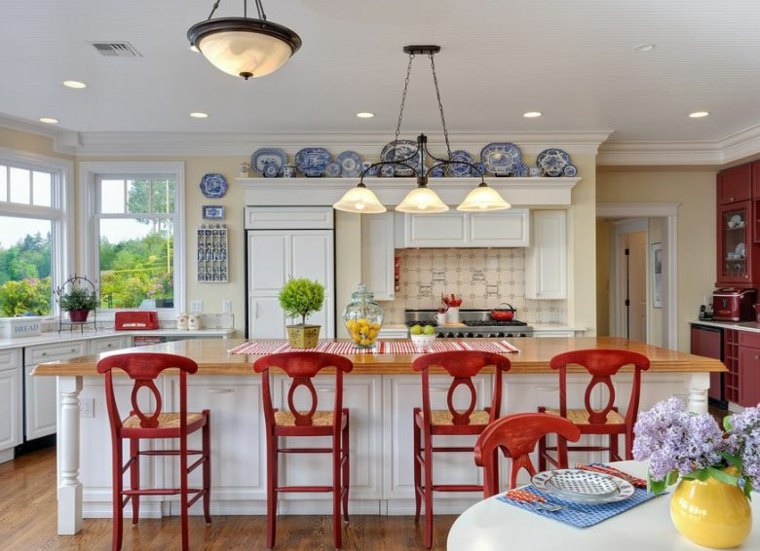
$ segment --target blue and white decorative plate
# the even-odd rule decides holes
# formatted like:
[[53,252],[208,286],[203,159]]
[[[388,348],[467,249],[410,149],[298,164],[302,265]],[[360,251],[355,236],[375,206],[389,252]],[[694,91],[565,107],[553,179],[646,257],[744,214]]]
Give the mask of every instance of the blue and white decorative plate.
[[223,174],[215,173],[210,173],[205,175],[204,175],[200,183],[200,189],[204,196],[208,198],[222,198],[226,193],[228,188],[228,184]]
[[415,168],[418,173],[422,173],[423,168],[421,154],[417,149],[417,142],[410,140],[396,140],[385,145],[381,153],[381,161],[400,161],[412,157],[403,164],[397,164],[393,165],[394,172],[395,176],[407,177],[411,176],[415,176]]
[[[447,171],[448,176],[455,177],[466,177],[471,175],[472,167],[466,164],[458,164],[448,164]],[[474,164],[474,160],[471,154],[463,150],[457,150],[452,152],[451,153],[450,160]]]
[[275,165],[278,174],[283,166],[287,165],[287,157],[284,150],[277,148],[260,148],[253,153],[251,159],[251,167],[256,174],[263,175],[266,164],[270,164]]
[[362,164],[362,157],[357,153],[353,151],[344,151],[337,156],[336,161],[339,164],[341,168],[340,176],[345,177],[355,177],[359,176],[363,169]]
[[512,172],[512,176],[517,177],[524,177],[528,176],[529,168],[527,164],[521,160],[521,161],[517,163],[514,167]]
[[331,155],[326,149],[319,147],[308,147],[298,151],[295,158],[297,167],[302,173],[308,177],[318,177],[324,174],[326,166],[331,160]]
[[486,170],[484,164],[481,162],[477,162],[479,163],[474,163],[476,168],[471,175],[476,176],[481,176],[486,174]]
[[538,155],[536,163],[542,170],[545,176],[556,177],[563,175],[565,167],[571,164],[569,155],[561,149],[551,148],[543,151]]
[[324,174],[327,177],[332,178],[336,178],[340,177],[341,173],[341,165],[337,162],[333,161],[328,163],[325,167]]
[[487,172],[500,176],[506,176],[513,173],[515,165],[522,161],[521,151],[519,147],[512,143],[506,142],[504,143],[492,143],[485,146],[480,153],[480,159],[484,166]]
[[577,168],[574,164],[569,164],[564,167],[563,171],[563,175],[567,177],[575,177],[577,174]]

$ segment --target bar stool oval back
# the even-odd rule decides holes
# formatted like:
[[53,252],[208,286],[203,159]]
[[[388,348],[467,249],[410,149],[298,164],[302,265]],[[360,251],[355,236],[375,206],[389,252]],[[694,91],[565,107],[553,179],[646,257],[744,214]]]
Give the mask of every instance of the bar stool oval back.
[[[413,437],[415,500],[415,522],[419,521],[422,500],[425,504],[424,544],[428,548],[432,547],[433,492],[463,492],[482,491],[484,486],[468,484],[435,485],[432,480],[433,453],[473,452],[475,446],[433,446],[433,436],[478,435],[493,421],[500,416],[502,392],[502,373],[512,368],[509,359],[499,354],[475,351],[452,351],[427,354],[414,359],[412,366],[414,370],[422,373],[422,408],[413,408]],[[433,410],[431,404],[429,367],[442,367],[452,378],[446,397],[447,410]],[[482,409],[476,409],[478,398],[472,379],[486,366],[495,366],[493,390],[489,406]],[[454,392],[461,385],[470,391],[469,405],[464,411],[455,409],[453,402]]]
[[[640,392],[641,372],[649,369],[650,363],[646,356],[632,351],[613,349],[586,349],[566,352],[556,355],[550,359],[550,367],[559,371],[559,409],[553,409],[542,406],[537,411],[567,418],[579,427],[582,435],[608,435],[609,441],[607,446],[580,445],[567,447],[567,451],[609,451],[609,461],[620,461],[618,435],[625,435],[625,459],[632,460],[633,430],[638,414]],[[583,408],[568,408],[567,403],[567,365],[580,365],[592,376],[585,391]],[[611,379],[623,367],[629,365],[633,366],[633,377],[625,416],[621,415],[616,404],[616,391]],[[539,470],[545,470],[547,461],[553,465],[558,465],[557,459],[547,452],[557,451],[557,446],[547,447],[545,437],[539,441]],[[602,384],[609,393],[607,402],[598,410],[592,403],[595,387]]]
[[[535,448],[539,440],[549,434],[557,434],[568,440],[575,442],[580,439],[580,429],[570,421],[564,418],[543,413],[518,413],[501,418],[488,425],[478,438],[475,447],[475,464],[484,467],[484,499],[499,493],[497,471],[498,473],[498,449],[502,449],[511,460],[510,489],[517,485],[517,475],[523,467],[531,477],[537,473],[529,455]],[[559,467],[564,469],[567,465],[567,451],[565,446],[560,445],[558,453]]]
[[[267,456],[267,528],[266,545],[269,550],[275,546],[276,526],[277,494],[287,492],[333,492],[333,534],[335,548],[342,547],[342,533],[340,521],[342,503],[344,519],[348,522],[349,460],[349,410],[343,407],[343,374],[353,370],[353,363],[345,357],[333,354],[318,352],[287,352],[264,356],[253,363],[253,370],[262,376],[262,399],[266,430]],[[295,454],[332,453],[332,486],[278,486],[278,457],[280,453]],[[311,380],[325,368],[333,368],[335,372],[335,396],[332,410],[318,410],[318,394]],[[270,368],[279,369],[292,379],[287,396],[286,409],[279,410],[273,406],[271,391]],[[332,447],[322,447],[280,448],[279,437],[317,437],[332,436]],[[296,410],[294,393],[302,385],[308,392],[312,402],[307,411]]]
[[[205,521],[210,524],[210,410],[195,413],[187,412],[187,375],[197,373],[198,365],[188,357],[164,353],[137,353],[113,354],[100,360],[97,365],[98,372],[105,375],[106,402],[112,437],[113,518],[114,523],[112,549],[121,549],[123,529],[123,509],[131,500],[132,508],[132,523],[137,524],[139,516],[140,495],[180,495],[180,502],[182,549],[188,550],[188,509],[202,496]],[[175,456],[179,458],[180,470],[180,488],[140,488],[140,456]],[[166,370],[176,368],[179,373],[179,413],[164,412],[162,397],[154,381]],[[128,417],[122,419],[118,407],[113,384],[113,372],[114,368],[122,370],[134,381],[130,401],[133,408]],[[140,450],[140,439],[152,440],[175,439],[179,440],[179,449],[154,449]],[[146,412],[140,406],[137,392],[146,388],[155,404],[153,412]],[[188,488],[188,474],[202,465],[202,488]],[[188,435],[201,429],[202,450],[188,450]],[[129,458],[127,462],[123,461],[123,441],[129,441]],[[129,471],[129,489],[124,489],[123,476]],[[188,467],[188,459],[191,455],[200,457]]]

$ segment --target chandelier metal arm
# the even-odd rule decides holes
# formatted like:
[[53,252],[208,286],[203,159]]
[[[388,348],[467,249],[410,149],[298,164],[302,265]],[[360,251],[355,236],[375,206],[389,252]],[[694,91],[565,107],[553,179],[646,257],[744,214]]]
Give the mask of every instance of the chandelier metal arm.
[[[267,19],[262,5],[261,0],[255,0],[255,3],[259,19],[266,21]],[[247,0],[243,0],[245,4],[247,4]]]
[[[257,11],[258,17],[261,20],[266,21],[267,19],[262,5],[261,0],[254,0]],[[216,0],[208,17],[207,20],[211,19],[218,8],[222,0]],[[244,18],[247,18],[247,0],[243,0],[243,14]]]
[[361,172],[360,177],[360,184],[363,184],[363,179],[365,176],[372,168],[387,165],[401,165],[409,169],[413,170],[416,175],[418,169],[404,161],[412,159],[414,155],[407,159],[399,160],[383,161],[379,161],[371,164]]
[[207,20],[210,20],[213,16],[215,12],[218,8],[221,1],[222,0],[216,0],[208,17]]

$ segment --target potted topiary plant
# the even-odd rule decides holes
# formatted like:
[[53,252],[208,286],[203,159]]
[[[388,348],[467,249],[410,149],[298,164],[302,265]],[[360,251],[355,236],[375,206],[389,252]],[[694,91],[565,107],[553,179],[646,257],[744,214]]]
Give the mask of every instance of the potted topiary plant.
[[320,325],[306,325],[306,318],[312,313],[321,309],[324,302],[324,286],[318,282],[303,278],[295,278],[289,280],[281,290],[278,296],[281,307],[285,310],[286,314],[292,317],[301,316],[301,325],[287,325],[289,343],[292,348],[313,348],[318,344]]
[[96,308],[98,301],[97,292],[94,287],[82,286],[78,280],[68,282],[56,291],[59,297],[59,305],[62,310],[68,311],[71,322],[82,322],[86,321],[90,311]]

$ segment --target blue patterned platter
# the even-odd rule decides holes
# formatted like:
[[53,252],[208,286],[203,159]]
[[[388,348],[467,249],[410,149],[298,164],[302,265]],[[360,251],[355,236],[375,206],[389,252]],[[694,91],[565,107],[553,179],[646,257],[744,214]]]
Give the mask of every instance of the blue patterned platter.
[[297,167],[302,173],[308,177],[318,177],[324,174],[326,166],[331,160],[331,155],[326,149],[319,147],[310,147],[299,150],[295,158]]
[[567,177],[575,177],[577,174],[577,168],[574,164],[569,164],[564,167],[563,171],[563,175]]
[[[447,170],[448,176],[455,177],[466,177],[471,175],[472,171],[472,167],[465,164],[457,164],[448,165]],[[463,150],[458,150],[451,152],[450,160],[464,162],[474,164],[474,160],[471,154]]]
[[506,142],[504,143],[492,143],[485,146],[480,153],[480,159],[484,166],[487,172],[501,176],[506,176],[513,173],[515,166],[522,161],[521,151],[519,147],[512,143]]
[[208,198],[222,198],[226,193],[228,188],[228,184],[223,174],[215,173],[210,173],[205,175],[204,175],[200,183],[200,189],[204,196]]
[[565,167],[571,164],[569,155],[561,149],[553,148],[542,151],[537,158],[536,163],[542,170],[545,176],[556,177],[563,175]]
[[[414,156],[403,164],[397,164],[393,165],[394,175],[404,177],[415,176],[415,172],[412,167],[416,168],[418,172],[422,172],[421,152],[417,151],[417,142],[410,140],[398,140],[386,144],[381,153],[381,161],[399,161]],[[417,152],[416,156],[413,155]]]
[[324,174],[327,177],[332,178],[336,178],[340,177],[341,173],[341,165],[337,162],[333,161],[328,163],[325,167]]
[[263,175],[267,164],[275,165],[278,174],[283,166],[287,165],[287,156],[283,149],[275,148],[260,148],[253,153],[251,159],[251,167],[256,174]]
[[340,176],[345,177],[355,177],[359,176],[363,169],[362,162],[362,157],[357,153],[353,151],[344,151],[337,156],[336,161],[340,166],[341,168]]

